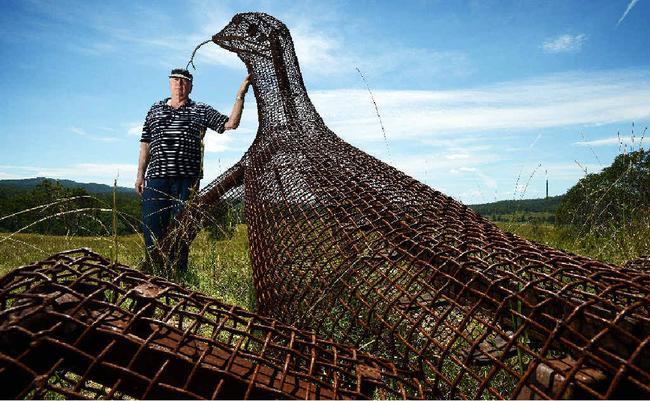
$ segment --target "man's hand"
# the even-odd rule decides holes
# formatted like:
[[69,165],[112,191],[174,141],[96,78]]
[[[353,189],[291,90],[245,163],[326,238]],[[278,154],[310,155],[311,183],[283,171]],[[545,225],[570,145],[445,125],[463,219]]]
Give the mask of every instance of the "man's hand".
[[251,84],[252,78],[251,74],[248,74],[243,81],[239,89],[238,96],[244,97],[247,92],[249,85]]
[[143,196],[145,178],[144,180],[146,170],[149,160],[150,153],[149,152],[149,142],[141,142],[138,163],[138,171],[136,176],[135,187],[136,192],[139,196]]
[[144,178],[142,177],[138,177],[135,182],[135,187],[136,193],[140,196],[144,195],[143,194],[144,186]]
[[239,125],[244,105],[245,96],[247,92],[248,88],[251,83],[251,74],[248,74],[245,78],[240,87],[236,97],[234,105],[228,120],[223,127],[227,130],[236,129]]

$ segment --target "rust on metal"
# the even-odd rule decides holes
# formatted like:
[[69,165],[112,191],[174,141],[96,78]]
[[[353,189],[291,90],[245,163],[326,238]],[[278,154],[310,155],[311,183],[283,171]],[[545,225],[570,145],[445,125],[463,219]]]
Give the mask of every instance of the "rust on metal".
[[[256,139],[239,162],[199,193],[161,244],[165,254],[174,254],[179,246],[188,246],[202,225],[234,202],[244,203],[258,309],[258,315],[222,304],[159,279],[103,262],[96,256],[59,256],[35,266],[19,269],[0,282],[2,361],[0,376],[17,397],[38,397],[55,387],[63,396],[75,398],[88,394],[111,398],[122,392],[136,398],[156,397],[399,398],[650,398],[650,276],[646,257],[622,266],[610,265],[539,244],[505,232],[466,206],[348,144],[327,127],[307,95],[289,30],[283,23],[264,13],[238,14],[212,41],[238,55],[250,72],[257,103],[259,125]],[[33,352],[37,349],[51,356],[43,366]],[[154,362],[144,363],[141,354]]]
[[[630,391],[650,398],[649,318],[648,311],[650,276],[644,269],[613,266],[535,243],[503,231],[466,206],[348,144],[327,127],[306,92],[289,30],[283,23],[264,13],[238,14],[212,41],[238,55],[250,72],[257,103],[259,126],[255,141],[237,165],[238,181],[222,175],[199,195],[211,205],[225,204],[224,192],[245,202],[252,265],[260,313],[392,360],[402,369],[419,372],[429,393],[438,398],[516,398],[527,387],[533,397],[573,394],[567,388],[580,388],[589,398],[605,398]],[[532,377],[547,366],[564,379],[558,390],[534,384]],[[605,378],[592,387],[578,380],[578,372],[598,371]],[[551,362],[568,358],[576,362],[569,371],[559,369]]]
[[[566,357],[561,359],[551,359],[538,365],[534,372],[528,379],[527,384],[517,396],[517,399],[541,399],[539,395],[549,396],[555,399],[586,399],[591,398],[590,392],[582,390],[585,388],[592,389],[603,389],[607,382],[607,377],[602,371],[592,368],[584,368],[576,370],[573,374],[574,378],[571,384],[567,384],[566,378],[576,366],[576,361],[570,357]],[[618,396],[626,395],[626,398],[634,398],[634,393],[623,394],[619,392]],[[533,386],[536,387],[537,392],[532,390]]]
[[631,269],[646,273],[646,274],[650,274],[650,254],[644,255],[638,258],[630,260],[624,264],[623,268]]
[[314,333],[295,329],[278,322],[214,300],[166,281],[111,262],[87,250],[78,250],[56,255],[42,262],[15,270],[0,280],[0,397],[4,399],[27,398],[49,398],[55,395],[67,398],[149,398],[162,399],[185,398],[258,399],[263,398],[334,399],[403,398],[413,395],[426,397],[413,373],[397,369],[392,363],[318,337]]

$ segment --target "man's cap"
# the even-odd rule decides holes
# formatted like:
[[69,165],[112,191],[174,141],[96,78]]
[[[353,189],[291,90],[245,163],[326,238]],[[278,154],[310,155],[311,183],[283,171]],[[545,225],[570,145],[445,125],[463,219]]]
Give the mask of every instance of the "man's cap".
[[190,81],[191,82],[193,81],[193,77],[191,73],[187,70],[185,69],[177,68],[172,70],[170,76],[169,74],[169,78],[173,78],[174,77],[186,79]]

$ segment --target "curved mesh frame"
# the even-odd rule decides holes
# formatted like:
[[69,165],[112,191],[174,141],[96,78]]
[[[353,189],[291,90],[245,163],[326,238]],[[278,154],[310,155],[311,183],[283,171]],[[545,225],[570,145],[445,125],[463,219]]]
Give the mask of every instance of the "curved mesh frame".
[[17,269],[0,280],[0,399],[57,399],[61,397],[76,399],[187,399],[191,398],[234,399],[349,399],[426,397],[413,373],[397,369],[393,363],[316,336],[313,332],[299,330],[276,321],[215,300],[172,283],[111,262],[85,248],[55,255],[41,262]]
[[650,396],[648,292],[650,277],[644,268],[612,266],[535,243],[505,232],[459,202],[419,182],[347,143],[327,128],[311,102],[305,88],[289,31],[279,20],[262,13],[237,14],[226,27],[212,38],[215,43],[237,54],[249,69],[258,107],[259,128],[256,139],[238,165],[235,181],[232,172],[218,179],[199,195],[199,205],[218,205],[225,190],[244,191],[253,269],[259,309],[264,314],[389,359],[405,370],[416,371],[425,381],[426,391],[438,398],[537,398]]

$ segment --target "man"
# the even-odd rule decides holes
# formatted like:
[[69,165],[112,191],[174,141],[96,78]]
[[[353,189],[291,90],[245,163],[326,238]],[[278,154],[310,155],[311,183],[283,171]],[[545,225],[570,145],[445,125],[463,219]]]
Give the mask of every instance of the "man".
[[[154,104],[149,110],[142,131],[137,177],[135,183],[136,192],[143,198],[143,226],[146,249],[149,255],[156,250],[156,241],[162,239],[173,217],[181,211],[191,192],[197,189],[202,175],[202,140],[207,127],[221,134],[225,130],[236,129],[239,125],[244,104],[244,97],[250,84],[250,75],[245,78],[237,94],[230,116],[227,117],[206,104],[195,102],[188,97],[192,91],[193,75],[185,69],[173,69],[169,77],[170,97]],[[178,257],[178,269],[187,268],[187,248]]]

